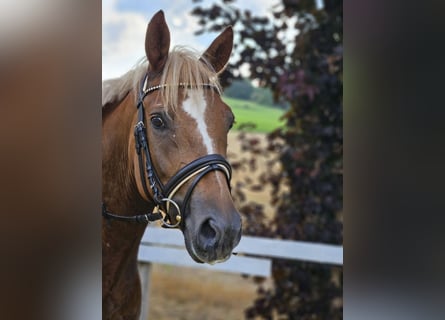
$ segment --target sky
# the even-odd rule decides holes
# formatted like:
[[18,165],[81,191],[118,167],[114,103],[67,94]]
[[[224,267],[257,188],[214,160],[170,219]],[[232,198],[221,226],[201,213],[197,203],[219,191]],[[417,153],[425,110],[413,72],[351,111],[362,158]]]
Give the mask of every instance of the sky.
[[[175,45],[186,45],[203,52],[217,35],[208,33],[196,37],[193,33],[199,29],[197,18],[191,16],[190,12],[193,8],[192,0],[153,1],[148,0],[102,0],[102,80],[120,76],[130,69],[145,55],[144,44],[147,25],[153,15],[159,10],[163,10],[170,30],[171,38],[171,47]],[[241,9],[250,9],[254,14],[269,15],[273,6],[281,1],[278,0],[239,0],[234,4]],[[207,5],[215,2],[211,0],[205,0],[200,5]]]

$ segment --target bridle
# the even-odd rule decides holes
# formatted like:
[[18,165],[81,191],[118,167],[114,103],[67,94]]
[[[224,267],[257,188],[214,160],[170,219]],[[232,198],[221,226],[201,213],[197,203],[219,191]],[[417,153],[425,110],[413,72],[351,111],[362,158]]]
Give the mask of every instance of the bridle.
[[[213,171],[220,171],[224,173],[230,189],[231,171],[231,167],[227,160],[221,155],[217,154],[206,155],[191,162],[182,168],[164,185],[161,181],[152,162],[147,135],[145,120],[145,109],[143,101],[147,95],[169,85],[167,84],[158,85],[147,88],[148,82],[148,73],[141,84],[138,96],[137,108],[138,112],[138,120],[134,130],[136,152],[138,157],[139,171],[144,192],[148,199],[152,199],[155,204],[153,211],[145,214],[130,216],[117,215],[108,211],[104,203],[102,205],[102,213],[105,218],[123,221],[145,223],[161,220],[164,227],[174,228],[179,226],[182,220],[182,214],[185,214],[193,191],[201,179],[207,174]],[[189,181],[191,181],[183,200],[181,207],[173,198],[176,193]],[[214,89],[216,85],[210,84],[201,84],[200,86],[207,88]],[[171,206],[175,207],[176,213],[174,219],[172,219]],[[184,83],[180,83],[176,86],[187,88],[191,85]],[[145,159],[145,169],[144,166],[144,157]],[[147,179],[149,183],[147,187]]]

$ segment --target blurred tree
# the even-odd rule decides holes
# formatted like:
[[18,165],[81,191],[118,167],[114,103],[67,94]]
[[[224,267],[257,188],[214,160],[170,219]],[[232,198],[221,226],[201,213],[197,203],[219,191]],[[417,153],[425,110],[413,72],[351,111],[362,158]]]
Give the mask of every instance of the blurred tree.
[[243,79],[237,79],[232,81],[230,85],[224,91],[224,95],[228,97],[252,101],[260,104],[278,108],[286,109],[288,104],[281,100],[280,102],[275,101],[272,93],[270,89],[265,87],[257,87],[252,84],[250,80],[242,78]]
[[[255,141],[244,141],[243,146],[255,155],[279,152],[282,170],[278,172],[272,170],[261,178],[261,184],[267,183],[273,186],[272,203],[276,209],[273,222],[265,223],[263,209],[256,204],[248,202],[241,208],[247,222],[246,233],[306,241],[342,244],[342,214],[343,160],[342,103],[343,21],[342,0],[279,0],[271,10],[272,15],[264,17],[256,16],[248,10],[242,11],[236,7],[235,0],[216,1],[209,7],[200,6],[200,0],[193,0],[196,4],[192,13],[199,18],[201,28],[197,33],[221,31],[226,25],[233,25],[236,34],[235,59],[222,76],[223,84],[230,84],[239,74],[239,67],[247,65],[252,79],[256,79],[259,84],[272,90],[275,100],[284,100],[291,106],[285,115],[286,127],[275,131],[269,135],[269,146],[263,151]],[[273,266],[273,288],[267,289],[260,284],[256,301],[246,312],[246,317],[250,319],[256,318],[271,319],[276,316],[280,319],[342,319],[342,290],[343,268],[309,263],[275,260]],[[235,164],[235,168],[245,165],[255,166],[255,158]],[[235,188],[234,195],[244,201],[242,188]],[[257,183],[252,183],[251,188],[259,188]]]
[[231,84],[230,86],[225,89],[224,94],[229,97],[247,100],[249,100],[254,90],[253,86],[249,80],[245,79],[240,79],[238,80],[234,80]]
[[256,102],[260,104],[269,105],[274,105],[274,102],[273,97],[271,91],[265,88],[259,87],[258,88],[254,88],[254,89],[251,95],[251,100]]
[[275,101],[272,92],[269,88],[261,87],[254,87],[253,91],[251,95],[251,100],[260,104],[266,105],[283,109],[286,109],[287,104],[285,102],[281,101]]

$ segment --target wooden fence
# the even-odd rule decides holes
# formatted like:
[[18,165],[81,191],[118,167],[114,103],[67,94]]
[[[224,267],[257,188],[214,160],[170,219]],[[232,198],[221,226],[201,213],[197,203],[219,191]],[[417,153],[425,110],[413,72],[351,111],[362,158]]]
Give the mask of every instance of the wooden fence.
[[164,229],[156,227],[148,227],[142,239],[138,256],[142,290],[142,302],[141,319],[146,320],[148,313],[148,296],[150,280],[151,263],[163,264],[212,270],[216,271],[266,277],[271,277],[272,262],[274,258],[305,261],[327,264],[343,265],[343,246],[275,239],[247,236],[243,236],[238,246],[234,249],[235,255],[225,262],[213,265],[199,264],[192,260],[185,248],[183,234],[178,230]]

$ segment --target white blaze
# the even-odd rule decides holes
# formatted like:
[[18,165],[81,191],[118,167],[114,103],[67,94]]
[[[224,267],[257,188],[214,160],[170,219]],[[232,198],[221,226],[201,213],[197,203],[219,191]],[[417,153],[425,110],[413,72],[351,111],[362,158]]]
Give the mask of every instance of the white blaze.
[[213,142],[208,132],[207,127],[205,120],[206,103],[204,95],[199,95],[197,91],[188,90],[188,96],[183,102],[183,107],[184,111],[188,113],[196,122],[198,131],[201,135],[203,143],[206,147],[208,154],[214,153]]
[[[205,113],[207,105],[205,99],[204,94],[200,95],[198,91],[189,90],[187,98],[183,102],[183,107],[184,111],[190,115],[196,122],[198,131],[201,134],[202,140],[207,150],[208,154],[215,154],[214,145],[212,140],[209,134],[207,129],[207,125],[205,121]],[[219,186],[220,194],[223,198],[224,187],[223,181],[215,170],[216,179]]]

